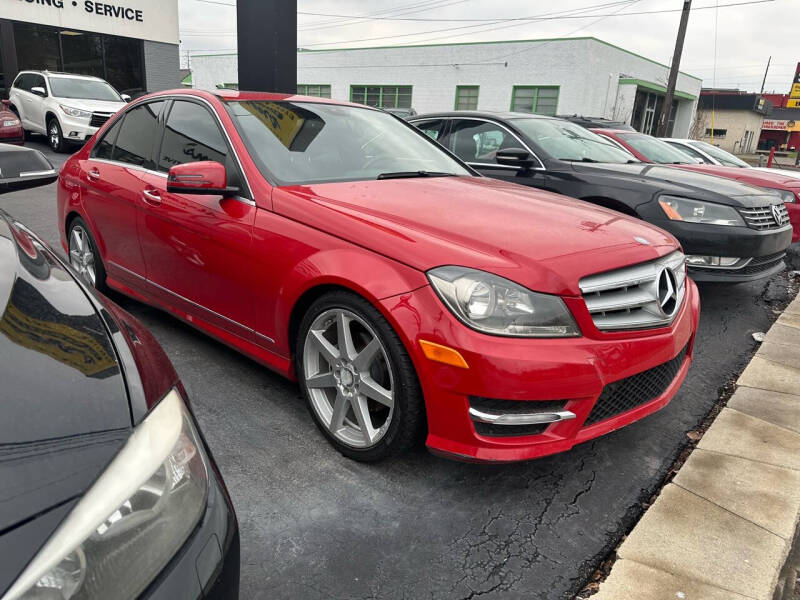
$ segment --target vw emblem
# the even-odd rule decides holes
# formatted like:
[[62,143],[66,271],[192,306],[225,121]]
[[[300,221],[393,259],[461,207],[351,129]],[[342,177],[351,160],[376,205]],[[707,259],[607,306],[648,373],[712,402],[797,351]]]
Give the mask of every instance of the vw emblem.
[[642,237],[636,236],[635,235],[634,240],[640,244],[649,246],[650,242],[646,239]]
[[773,217],[777,225],[783,225],[783,217],[779,207],[779,205],[771,205],[771,209]]
[[678,304],[678,292],[675,277],[670,269],[664,267],[658,277],[658,284],[657,293],[659,306],[661,311],[665,317],[669,317],[673,315],[677,308]]

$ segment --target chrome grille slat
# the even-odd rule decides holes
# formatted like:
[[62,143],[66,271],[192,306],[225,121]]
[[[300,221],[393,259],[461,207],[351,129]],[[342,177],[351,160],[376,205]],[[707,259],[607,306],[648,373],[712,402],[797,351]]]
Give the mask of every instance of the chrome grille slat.
[[[741,208],[739,211],[748,227],[758,230],[765,230],[783,227],[789,223],[789,218],[788,211],[784,203],[760,206],[759,207]],[[773,213],[773,205],[777,210],[778,221]]]
[[[684,300],[686,283],[685,258],[681,252],[677,251],[671,254],[652,261],[582,278],[579,283],[587,308],[597,328],[606,331],[614,331],[650,328],[669,325],[677,314]],[[663,298],[659,298],[659,287],[663,284],[664,270],[671,272],[671,281],[674,286],[674,309],[668,311],[662,310]],[[673,308],[668,302],[666,308]]]

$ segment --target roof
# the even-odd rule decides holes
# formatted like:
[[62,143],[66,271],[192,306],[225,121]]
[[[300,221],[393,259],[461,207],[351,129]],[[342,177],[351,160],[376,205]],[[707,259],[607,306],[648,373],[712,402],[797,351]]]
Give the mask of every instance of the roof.
[[763,114],[771,105],[761,94],[753,93],[709,93],[705,91],[701,93],[698,105],[700,109],[729,110],[751,111]]
[[767,110],[766,116],[774,120],[800,121],[800,108],[785,108],[773,107]]
[[[592,41],[609,47],[659,66],[669,70],[670,66],[592,36],[583,36],[581,37],[547,38],[531,39],[501,40],[466,42],[458,42],[431,44],[419,44],[387,46],[380,46],[320,49],[308,49],[298,48],[298,54],[367,50],[390,49],[400,49],[433,47],[486,45],[499,44],[557,42]],[[194,54],[195,57],[202,56],[206,57],[221,56],[236,56],[238,53],[220,53],[216,54]],[[680,74],[702,82],[702,78],[680,71]]]
[[277,102],[282,101],[303,102],[321,104],[329,104],[345,106],[350,106],[372,110],[380,110],[373,107],[355,103],[337,100],[292,94],[225,89],[206,90],[189,88],[179,88],[155,92],[142,97],[144,100],[160,96],[170,96],[183,95],[204,98],[208,100],[214,98],[224,101],[272,101]]
[[460,110],[462,111],[443,111],[416,115],[410,120],[419,120],[423,118],[463,117],[470,117],[497,120],[504,120],[526,118],[531,118],[553,120],[564,120],[554,117],[532,113],[527,113],[503,111]]
[[84,79],[90,79],[100,81],[104,81],[103,79],[95,76],[72,73],[45,70],[29,69],[26,69],[19,72],[22,73],[33,73],[50,76],[64,77]]

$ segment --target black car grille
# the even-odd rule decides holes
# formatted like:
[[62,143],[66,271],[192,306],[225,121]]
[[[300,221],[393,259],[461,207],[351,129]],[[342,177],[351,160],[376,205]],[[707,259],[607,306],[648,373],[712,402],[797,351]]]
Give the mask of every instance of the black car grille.
[[692,267],[692,272],[719,275],[751,275],[761,273],[769,270],[778,264],[783,262],[786,252],[781,252],[765,256],[753,258],[748,264],[741,268],[737,269],[722,269],[698,267]]
[[687,352],[686,346],[676,357],[667,362],[632,376],[610,384],[606,386],[594,406],[584,425],[592,425],[623,413],[654,400],[663,394],[678,374]]
[[90,126],[99,128],[107,122],[112,115],[113,114],[107,113],[92,113],[90,121]]
[[[740,213],[749,227],[758,230],[763,230],[774,229],[782,227],[789,223],[789,218],[788,211],[784,203],[764,206],[759,207],[739,209]],[[773,206],[777,209],[773,213]]]
[[[527,414],[541,412],[557,412],[563,410],[566,402],[561,400],[557,401],[528,401],[502,400],[471,396],[469,399],[470,407],[487,413],[504,414]],[[479,422],[473,422],[476,432],[481,435],[492,437],[510,437],[542,434],[551,423],[523,425],[497,425]]]

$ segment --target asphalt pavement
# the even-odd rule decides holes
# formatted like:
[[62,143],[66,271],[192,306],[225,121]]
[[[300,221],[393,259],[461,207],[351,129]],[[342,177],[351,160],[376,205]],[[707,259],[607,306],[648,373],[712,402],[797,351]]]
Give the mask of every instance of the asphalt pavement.
[[[718,397],[720,388],[742,370],[757,347],[751,333],[768,329],[777,316],[774,308],[789,299],[785,275],[766,283],[700,287],[702,311],[694,364],[677,398],[659,412],[621,430],[560,455],[524,463],[498,466],[457,463],[430,455],[423,448],[389,462],[366,466],[343,458],[331,448],[315,428],[295,385],[159,310],[115,294],[114,299],[151,329],[177,368],[233,499],[242,532],[242,599],[463,599],[572,598],[608,551],[627,533],[686,441],[686,434],[702,420]],[[59,249],[54,186],[1,196],[0,206]],[[57,166],[65,157],[46,152]],[[44,149],[43,142],[29,145]]]

